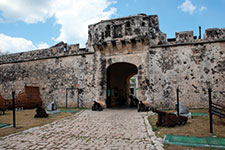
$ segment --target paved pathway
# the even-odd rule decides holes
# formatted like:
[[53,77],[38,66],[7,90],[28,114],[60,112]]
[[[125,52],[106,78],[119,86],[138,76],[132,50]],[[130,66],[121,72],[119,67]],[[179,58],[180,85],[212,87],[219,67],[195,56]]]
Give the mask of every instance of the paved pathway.
[[139,113],[134,109],[105,109],[104,111],[98,112],[87,110],[75,115],[52,123],[41,127],[37,127],[1,138],[0,139],[0,150],[5,149],[19,149],[23,150],[28,149],[71,149],[80,150],[78,149],[87,150],[128,150],[132,149],[137,150],[146,150],[144,149],[152,150],[157,149],[155,150],[162,149],[162,139],[155,138],[154,132],[152,132],[151,127],[147,121],[147,116],[152,112],[146,113],[147,112]]

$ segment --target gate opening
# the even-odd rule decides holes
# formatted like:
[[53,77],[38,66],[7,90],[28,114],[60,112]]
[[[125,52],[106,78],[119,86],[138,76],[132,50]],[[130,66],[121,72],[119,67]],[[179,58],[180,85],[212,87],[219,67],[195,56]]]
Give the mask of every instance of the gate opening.
[[[136,85],[134,85],[134,83],[136,84],[136,76],[133,76],[137,74],[138,70],[136,66],[130,63],[126,63],[122,62],[124,63],[117,63],[110,65],[107,69],[107,89],[106,94],[107,92],[107,98],[106,102],[107,108],[109,108],[119,106],[128,105],[129,103],[129,95],[132,94],[137,93],[136,90]],[[132,77],[132,81],[131,79]]]

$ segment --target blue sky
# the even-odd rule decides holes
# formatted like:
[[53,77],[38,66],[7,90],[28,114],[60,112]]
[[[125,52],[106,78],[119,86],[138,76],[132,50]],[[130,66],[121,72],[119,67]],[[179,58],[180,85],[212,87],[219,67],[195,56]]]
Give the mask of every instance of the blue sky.
[[12,53],[36,49],[49,47],[61,41],[71,44],[79,43],[80,47],[84,47],[87,40],[88,29],[87,28],[88,24],[96,23],[102,20],[121,17],[143,13],[150,15],[157,14],[159,17],[159,22],[161,31],[167,34],[168,39],[169,38],[175,37],[175,32],[193,30],[195,35],[198,35],[198,26],[202,26],[202,33],[207,28],[225,28],[225,21],[224,17],[225,13],[225,0],[214,0],[216,1],[208,0],[0,0],[0,52],[4,53],[7,52]]

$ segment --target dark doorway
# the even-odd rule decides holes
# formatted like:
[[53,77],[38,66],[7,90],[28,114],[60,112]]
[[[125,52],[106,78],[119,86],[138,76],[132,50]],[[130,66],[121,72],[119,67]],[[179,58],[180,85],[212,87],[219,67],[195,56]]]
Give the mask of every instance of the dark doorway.
[[108,108],[125,105],[129,104],[128,103],[128,98],[130,94],[130,85],[129,87],[130,82],[130,78],[136,74],[137,74],[137,68],[135,65],[128,63],[117,63],[110,65],[107,69],[107,97],[106,104]]

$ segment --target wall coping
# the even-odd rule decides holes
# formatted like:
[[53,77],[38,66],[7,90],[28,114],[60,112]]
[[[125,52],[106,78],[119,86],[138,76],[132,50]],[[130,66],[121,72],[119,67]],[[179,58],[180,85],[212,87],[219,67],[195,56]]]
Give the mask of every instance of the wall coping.
[[210,43],[225,42],[225,39],[220,39],[218,40],[205,40],[199,41],[201,40],[196,41],[181,43],[170,43],[159,45],[153,45],[149,47],[151,48],[156,48],[169,47],[178,46],[193,45],[205,44]]
[[[67,54],[62,55],[58,56],[51,56],[45,57],[35,58],[31,58],[18,60],[14,60],[2,61],[1,63],[1,57],[10,57],[10,55],[11,55],[13,54],[5,55],[0,56],[0,65],[7,64],[12,64],[16,63],[27,62],[41,60],[52,59],[56,58],[60,58],[74,56],[82,56],[94,54],[94,52],[85,52],[83,53]],[[19,53],[14,53],[17,54],[21,54]],[[25,53],[27,52],[22,52]]]

